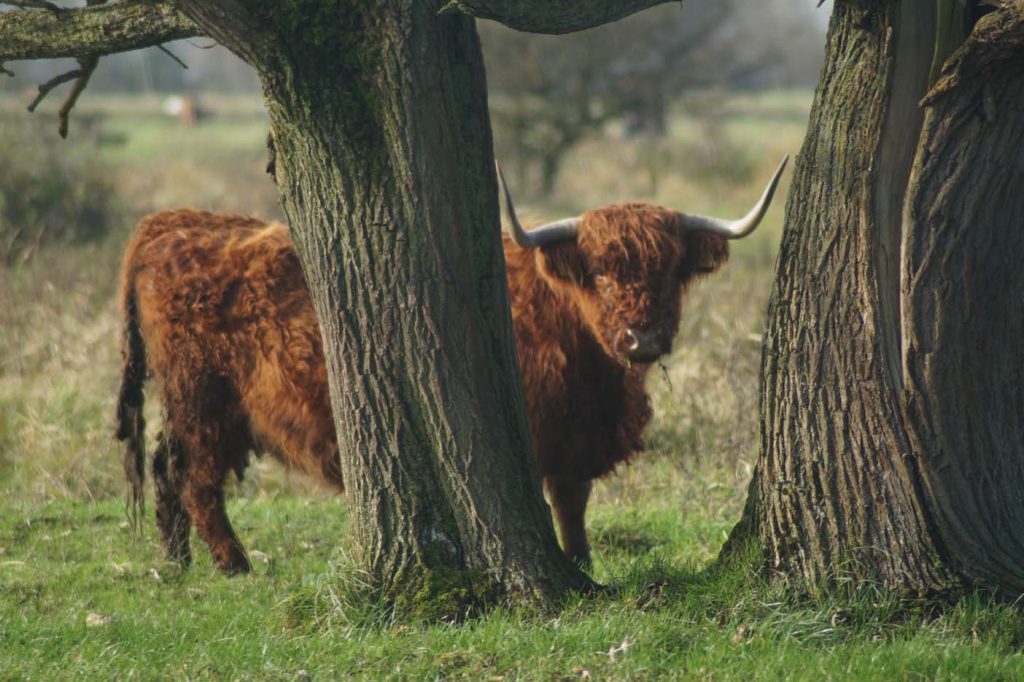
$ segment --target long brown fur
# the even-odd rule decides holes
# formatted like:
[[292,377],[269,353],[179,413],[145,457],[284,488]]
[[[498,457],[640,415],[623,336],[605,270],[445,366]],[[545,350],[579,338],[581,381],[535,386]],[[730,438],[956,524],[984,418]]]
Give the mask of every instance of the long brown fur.
[[[241,216],[177,209],[143,218],[127,249],[122,270],[124,370],[118,406],[118,437],[128,443],[125,466],[135,504],[141,504],[143,460],[142,383],[148,371],[157,380],[166,422],[153,463],[158,523],[165,552],[178,561],[189,561],[188,528],[194,523],[221,569],[229,573],[249,570],[248,560],[224,513],[224,482],[229,470],[242,477],[251,451],[271,453],[282,462],[339,490],[343,489],[319,328],[287,227]],[[621,331],[627,327],[655,330],[669,341],[679,325],[681,290],[698,275],[716,269],[728,258],[727,242],[716,236],[680,232],[678,213],[644,204],[624,204],[584,213],[579,239],[527,252],[504,240],[518,356],[537,461],[558,519],[566,552],[582,562],[590,558],[583,521],[591,480],[604,475],[643,447],[642,433],[652,414],[643,384],[649,365],[629,364],[621,347]]]

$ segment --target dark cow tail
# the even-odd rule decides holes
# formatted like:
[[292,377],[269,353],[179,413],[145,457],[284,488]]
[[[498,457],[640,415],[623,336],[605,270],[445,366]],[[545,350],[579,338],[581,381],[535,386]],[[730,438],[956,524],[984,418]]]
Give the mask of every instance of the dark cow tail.
[[123,361],[122,378],[117,405],[117,426],[116,437],[126,443],[123,464],[128,485],[127,512],[130,520],[137,529],[140,525],[144,505],[145,423],[143,411],[144,399],[143,385],[147,372],[144,342],[139,328],[137,300],[132,279],[127,270],[122,293],[122,308],[123,320],[122,351]]

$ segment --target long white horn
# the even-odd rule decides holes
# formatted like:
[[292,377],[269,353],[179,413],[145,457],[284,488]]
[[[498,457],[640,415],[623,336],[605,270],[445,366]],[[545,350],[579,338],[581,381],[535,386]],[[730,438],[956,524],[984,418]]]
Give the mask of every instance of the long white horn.
[[752,233],[762,220],[769,207],[781,175],[787,164],[790,155],[786,155],[758,201],[748,214],[739,220],[731,221],[697,215],[683,214],[682,229],[709,232],[722,236],[727,239],[739,239]]
[[512,241],[521,248],[530,249],[543,246],[550,243],[577,238],[580,218],[576,217],[556,221],[527,232],[518,220],[510,193],[499,165],[496,160],[495,164],[504,202],[504,214],[508,233]]

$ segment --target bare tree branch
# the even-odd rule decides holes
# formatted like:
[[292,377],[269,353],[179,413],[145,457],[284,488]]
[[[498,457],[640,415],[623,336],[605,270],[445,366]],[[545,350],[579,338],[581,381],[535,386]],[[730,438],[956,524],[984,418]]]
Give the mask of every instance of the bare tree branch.
[[0,12],[0,61],[70,57],[95,57],[153,46],[173,40],[198,36],[203,33],[197,25],[178,11],[167,1],[126,0],[119,3],[64,10],[59,13],[37,10]]
[[450,0],[441,11],[460,11],[479,18],[495,20],[512,28],[526,32],[557,34],[574,32],[617,20],[639,11],[672,0],[566,0],[558,3],[547,0]]
[[56,86],[74,80],[73,85],[58,112],[60,136],[67,138],[70,112],[85,89],[102,56],[156,45],[187,69],[183,62],[160,45],[166,41],[202,35],[198,26],[168,3],[160,1],[130,0],[108,5],[105,0],[87,0],[87,7],[74,9],[61,8],[45,0],[20,0],[0,3],[19,7],[23,10],[0,13],[0,72],[12,75],[2,64],[8,60],[74,57],[78,59],[79,69],[62,74],[39,86],[39,93],[28,108],[31,113]]
[[182,68],[187,70],[189,67],[185,62],[163,45],[156,45],[157,49],[163,52],[174,61],[179,64]]
[[53,89],[62,84],[80,77],[83,73],[81,69],[76,70],[58,75],[45,83],[39,85],[37,95],[27,108],[29,112],[34,112],[37,107],[42,101]]
[[39,86],[38,95],[28,107],[28,111],[33,112],[44,98],[56,87],[73,79],[75,82],[58,112],[59,124],[59,134],[66,139],[68,130],[70,113],[94,72],[99,60],[98,56],[90,56],[78,59],[80,68],[76,70],[59,75]]

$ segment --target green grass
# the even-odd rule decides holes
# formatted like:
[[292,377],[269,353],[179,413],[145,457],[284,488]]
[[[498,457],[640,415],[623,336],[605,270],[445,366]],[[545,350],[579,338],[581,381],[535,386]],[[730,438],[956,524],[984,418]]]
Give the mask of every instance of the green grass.
[[[156,115],[158,102],[139,98],[85,98],[75,114],[94,117],[95,134],[70,137],[114,171],[127,218],[100,243],[43,250],[22,266],[0,270],[0,679],[298,679],[303,670],[316,679],[348,678],[837,680],[1024,679],[1024,621],[1017,610],[975,594],[954,605],[902,603],[869,585],[841,582],[841,592],[817,601],[802,599],[798,586],[773,584],[741,562],[727,573],[706,573],[741,511],[757,451],[757,388],[763,319],[782,222],[781,201],[755,236],[736,245],[728,267],[687,294],[676,348],[648,382],[656,417],[647,434],[648,452],[597,484],[588,522],[595,553],[594,576],[610,588],[547,613],[499,609],[458,625],[399,622],[368,598],[347,554],[344,502],[260,459],[230,491],[230,515],[255,564],[252,576],[228,580],[217,574],[201,541],[192,537],[196,564],[186,572],[159,561],[151,509],[138,537],[125,521],[120,451],[111,434],[120,360],[115,288],[121,250],[134,220],[147,211],[184,204],[276,215],[276,192],[262,171],[265,123],[252,99],[211,100],[220,114],[191,129]],[[809,100],[807,92],[727,97],[716,122],[680,114],[665,141],[627,139],[613,130],[574,151],[549,203],[523,207],[540,220],[619,200],[642,198],[694,212],[739,214],[752,202],[782,154],[798,151]],[[160,419],[156,399],[147,403],[151,435]],[[0,117],[26,116],[0,98]]]
[[[603,504],[591,520],[598,554],[597,577],[611,586],[603,594],[570,600],[554,613],[499,609],[460,625],[396,622],[351,586],[359,584],[338,544],[345,531],[343,504],[336,499],[287,496],[234,499],[230,511],[239,531],[256,557],[253,575],[230,580],[219,576],[202,550],[189,572],[155,561],[153,531],[134,537],[118,500],[3,507],[0,541],[0,667],[4,679],[160,678],[217,679],[296,679],[303,669],[315,679],[437,678],[618,679],[944,679],[1013,680],[1024,676],[1024,624],[1016,610],[975,597],[943,610],[903,604],[866,586],[814,604],[768,583],[743,566],[724,574],[700,573],[704,563],[692,558],[718,542],[728,522],[691,516],[664,500],[618,513]],[[687,511],[703,486],[692,483]],[[644,474],[667,474],[663,461]]]

